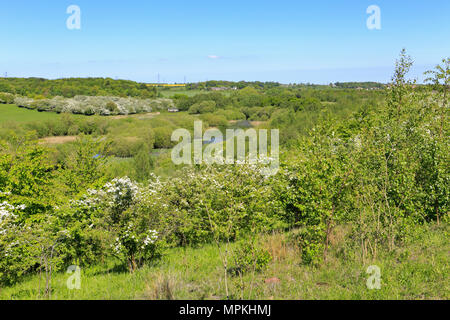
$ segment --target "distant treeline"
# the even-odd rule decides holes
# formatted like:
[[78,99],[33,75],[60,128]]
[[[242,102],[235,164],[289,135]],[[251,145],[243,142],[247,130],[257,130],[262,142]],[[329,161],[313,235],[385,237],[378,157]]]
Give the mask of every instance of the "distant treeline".
[[361,88],[364,89],[382,89],[386,87],[386,85],[382,83],[374,82],[337,82],[331,85],[338,88],[353,89]]
[[[210,81],[187,84],[186,87],[189,90],[207,89],[206,90],[215,88],[242,89],[246,87],[252,87],[258,89],[266,89],[264,90],[280,87],[302,88],[306,87],[311,88],[325,88],[329,85],[320,85],[308,83],[302,84],[283,84],[276,82],[261,82],[257,81],[251,82],[241,81],[237,82],[229,81],[220,81],[212,80]],[[330,84],[330,86],[338,88],[349,89],[355,89],[359,88],[366,89],[382,89],[386,87],[386,85],[382,83],[374,82],[338,82]]]
[[108,78],[69,78],[65,79],[49,80],[41,78],[0,78],[0,92],[5,92],[35,98],[48,98],[58,96],[62,96],[67,98],[71,98],[78,95],[91,96],[114,96],[125,97],[148,98],[154,98],[158,95],[156,88],[147,86],[146,84],[125,80],[115,80]]
[[[51,80],[40,78],[0,78],[0,92],[3,92],[36,98],[51,98],[57,96],[62,96],[67,98],[71,98],[78,95],[89,96],[110,96],[144,98],[154,98],[158,96],[157,88],[146,84],[127,80],[116,80],[109,78],[71,78]],[[237,82],[212,80],[210,81],[186,84],[186,89],[191,90],[232,89],[239,90],[248,87],[252,87],[256,89],[269,90],[274,88],[283,87],[300,88],[305,87],[324,88],[329,87],[324,85],[304,84],[281,84],[277,82],[262,82],[256,81],[252,82],[242,81]],[[382,83],[370,82],[338,82],[330,85],[331,86],[344,89],[382,89],[386,86]]]
[[277,82],[258,82],[260,81],[251,82],[241,81],[237,82],[227,81],[212,80],[210,81],[194,83],[187,84],[186,87],[189,90],[193,90],[217,88],[227,88],[231,89],[234,88],[238,89],[242,89],[246,87],[251,87],[263,89],[269,89],[282,86]]

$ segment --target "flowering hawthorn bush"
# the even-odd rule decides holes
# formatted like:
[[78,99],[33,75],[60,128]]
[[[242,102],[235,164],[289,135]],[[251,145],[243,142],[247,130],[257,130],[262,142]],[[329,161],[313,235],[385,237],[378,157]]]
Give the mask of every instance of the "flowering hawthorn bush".
[[[49,192],[50,182],[53,176],[52,167],[48,160],[45,149],[29,141],[25,138],[18,147],[11,148],[6,144],[0,144],[0,258],[0,282],[10,284],[18,280],[22,275],[35,270],[36,266],[42,265],[40,260],[47,248],[46,244],[53,243],[53,239],[60,237],[60,228],[52,229],[55,225],[49,221],[53,220],[54,210],[56,206],[57,198]],[[51,260],[46,257],[46,261]]]
[[138,267],[142,266],[144,262],[148,262],[160,257],[161,253],[161,247],[158,243],[158,232],[154,230],[149,230],[146,232],[136,232],[133,223],[129,223],[127,227],[121,231],[119,235],[116,239],[113,248],[115,255],[123,260],[127,261],[129,269],[132,273]]
[[199,168],[184,168],[177,177],[163,182],[158,179],[154,178],[148,187],[143,188],[139,196],[139,201],[136,207],[137,214],[157,228],[166,242],[172,245],[196,245],[217,240],[233,240],[253,232],[262,232],[287,227],[271,188],[272,178],[264,175],[261,166],[242,164],[233,166],[210,165]]
[[[6,201],[2,201],[4,202],[0,202],[0,235],[6,234],[7,231],[12,221],[13,222],[17,217],[18,216],[14,214],[14,210],[24,210],[26,206],[25,205],[21,205],[16,207],[10,204]],[[0,192],[0,196],[7,193]]]
[[[78,229],[74,231],[85,235],[85,242],[92,243],[92,236],[98,232],[103,233],[103,242],[110,243],[109,247],[103,245],[103,252],[112,248],[112,254],[128,264],[130,271],[133,271],[144,263],[150,261],[159,257],[161,253],[161,244],[158,236],[158,232],[150,228],[150,224],[147,223],[132,210],[138,200],[139,194],[141,189],[137,184],[127,177],[122,178],[117,178],[107,183],[99,190],[89,189],[86,195],[80,199],[72,202],[72,208],[75,209],[73,216],[78,217],[82,216],[87,221],[80,225]],[[75,243],[75,246],[81,249],[80,251],[85,247],[86,243]],[[79,228],[83,228],[81,233]],[[88,229],[85,228],[89,225]]]
[[154,110],[166,110],[174,105],[172,99],[157,98],[159,99],[140,99],[128,97],[127,98],[117,97],[89,96],[76,96],[72,98],[66,98],[59,96],[49,99],[40,99],[36,100],[26,97],[18,96],[14,98],[14,103],[21,107],[43,111],[49,111],[61,113],[69,113],[91,115],[95,114],[107,116],[110,115],[122,115],[151,112]]
[[[4,201],[0,201],[0,282],[7,283],[13,283],[23,274],[28,271],[34,261],[33,257],[36,253],[33,247],[28,245],[28,241],[27,236],[30,232],[29,227],[18,222],[18,218],[20,211],[23,211],[27,207],[23,205],[14,206],[5,200]],[[10,193],[0,192],[0,200],[5,195]]]

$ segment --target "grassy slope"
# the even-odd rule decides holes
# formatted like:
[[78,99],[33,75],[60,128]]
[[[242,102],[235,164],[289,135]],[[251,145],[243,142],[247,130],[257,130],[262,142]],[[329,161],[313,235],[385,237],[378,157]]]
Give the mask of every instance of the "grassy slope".
[[[274,258],[266,270],[253,276],[249,274],[244,276],[243,282],[237,277],[229,277],[230,298],[263,299],[449,299],[449,249],[448,236],[449,226],[431,226],[418,230],[419,236],[404,247],[392,253],[383,252],[380,258],[363,264],[356,259],[343,258],[341,254],[347,243],[337,236],[327,264],[319,268],[302,265],[297,251],[294,246],[287,244],[285,235],[273,235],[264,239],[264,247],[271,252]],[[223,268],[217,247],[213,245],[207,245],[201,248],[178,248],[169,250],[162,260],[153,266],[148,266],[131,275],[125,271],[120,271],[111,261],[108,265],[91,267],[82,271],[82,290],[68,290],[65,285],[69,275],[62,273],[54,275],[52,299],[226,299]],[[43,298],[38,294],[39,276],[33,276],[16,286],[0,289],[0,299],[30,299]],[[366,286],[367,277],[366,270],[369,265],[377,265],[381,268],[382,286],[381,290],[368,290]],[[276,277],[282,280],[277,284],[266,284],[264,279]],[[231,251],[235,245],[231,244]]]
[[0,124],[13,121],[18,122],[27,122],[39,120],[46,120],[58,118],[59,116],[58,114],[51,112],[40,112],[33,110],[29,110],[24,108],[20,108],[14,105],[10,105],[0,104]]

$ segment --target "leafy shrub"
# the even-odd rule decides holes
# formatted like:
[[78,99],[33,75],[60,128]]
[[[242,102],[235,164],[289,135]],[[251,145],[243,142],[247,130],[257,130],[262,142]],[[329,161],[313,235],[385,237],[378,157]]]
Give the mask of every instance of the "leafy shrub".
[[123,158],[130,158],[138,154],[138,152],[143,148],[144,142],[140,139],[133,137],[114,137],[111,142],[109,150],[109,154],[112,155]]
[[301,253],[302,261],[305,264],[319,265],[322,261],[323,253],[325,249],[325,230],[322,230],[320,225],[315,226],[308,226],[298,229],[290,234],[290,238],[289,239],[292,244],[299,248]]
[[237,109],[220,109],[222,110],[217,110],[214,114],[218,115],[223,116],[227,119],[225,120],[245,120],[246,118],[245,114],[244,114]]
[[167,127],[158,127],[153,130],[154,134],[154,148],[159,149],[167,148],[171,148],[173,146],[173,142],[171,140],[171,136],[173,131],[171,128]]
[[88,116],[91,116],[95,114],[95,110],[92,106],[88,106],[84,109],[83,113]]
[[146,181],[150,178],[151,174],[151,170],[153,169],[154,165],[154,161],[150,154],[150,149],[148,144],[144,143],[142,147],[133,160],[133,164],[135,171],[135,175],[138,181]]
[[139,215],[151,217],[154,224],[165,241],[172,245],[196,245],[217,240],[222,241],[239,239],[249,232],[264,232],[269,230],[280,229],[286,226],[278,204],[270,187],[271,180],[262,174],[259,166],[242,165],[238,166],[210,166],[197,170],[190,168],[183,169],[176,177],[164,182],[157,180],[151,183],[146,189],[142,190],[143,196],[137,207]]
[[51,180],[53,175],[52,166],[44,149],[25,139],[20,146],[12,149],[0,144],[0,251],[2,255],[0,262],[0,282],[9,284],[13,283],[26,273],[31,271],[34,266],[41,263],[39,259],[48,246],[56,241],[56,233],[51,230],[52,226],[49,222],[52,211],[57,198],[50,190]]
[[[92,225],[92,229],[102,230],[116,236],[114,241],[109,236],[109,240],[105,239],[108,244],[108,241],[113,254],[124,262],[128,264],[129,270],[132,272],[145,263],[153,260],[159,258],[162,252],[162,245],[157,231],[150,229],[148,224],[131,209],[138,199],[140,191],[138,185],[130,180],[128,177],[118,179],[114,179],[106,184],[100,189],[92,189],[80,200],[73,202],[73,207],[83,211],[87,210],[92,212],[100,218],[97,222]],[[78,243],[78,247],[82,246]]]
[[249,272],[259,272],[265,269],[272,258],[270,254],[267,250],[257,247],[253,242],[243,241],[237,248],[233,253],[231,259],[232,263],[229,269],[234,273],[239,274],[243,274]]
[[213,113],[215,110],[216,106],[216,102],[211,100],[207,101],[205,101],[197,103],[193,105],[189,108],[189,114],[196,114]]
[[14,100],[14,104],[15,104],[20,107],[32,109],[34,109],[34,106],[31,104],[35,101],[33,99],[24,97],[15,97]]
[[4,93],[0,92],[0,103],[5,104],[13,104],[14,102],[14,95],[9,93]]
[[127,262],[130,271],[132,272],[145,263],[160,258],[162,248],[158,239],[158,232],[154,230],[149,230],[146,232],[137,232],[132,223],[130,223],[125,229],[120,232],[113,246],[115,254],[123,260]]
[[117,104],[111,101],[108,101],[106,105],[106,109],[110,111],[110,113],[116,114],[119,110]]
[[79,126],[75,124],[74,124],[70,126],[67,131],[67,134],[71,136],[78,135],[80,131],[80,130]]
[[228,126],[228,122],[224,116],[221,116],[213,114],[207,113],[209,114],[205,114],[201,115],[201,119],[206,122],[209,126],[216,127],[221,127],[223,128]]

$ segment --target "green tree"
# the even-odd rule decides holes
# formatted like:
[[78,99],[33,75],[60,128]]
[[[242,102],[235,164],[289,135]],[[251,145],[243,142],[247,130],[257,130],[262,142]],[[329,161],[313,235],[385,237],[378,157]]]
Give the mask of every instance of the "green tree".
[[154,168],[154,161],[150,154],[150,149],[148,145],[144,143],[141,149],[138,153],[134,158],[133,163],[135,172],[135,176],[138,181],[146,181],[150,178],[152,169]]
[[85,191],[92,186],[98,186],[103,184],[106,178],[105,173],[105,167],[108,161],[107,157],[108,145],[101,141],[88,136],[84,136],[77,139],[73,146],[73,151],[66,156],[63,163],[62,181],[66,188],[66,192],[69,196],[78,194]]

